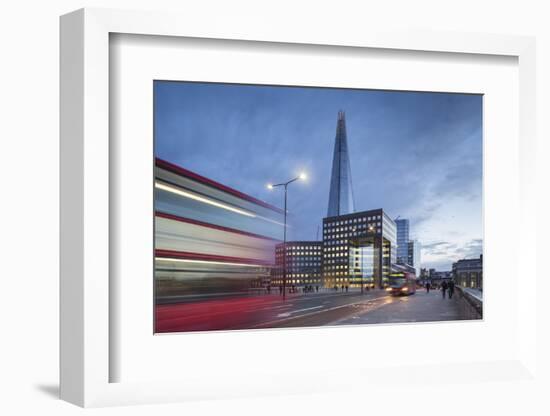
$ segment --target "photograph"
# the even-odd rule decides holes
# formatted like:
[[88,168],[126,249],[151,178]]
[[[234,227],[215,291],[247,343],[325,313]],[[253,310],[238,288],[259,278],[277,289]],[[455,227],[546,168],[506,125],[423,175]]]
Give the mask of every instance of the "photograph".
[[154,333],[166,333],[477,320],[483,319],[483,94],[243,84],[157,80],[153,81],[154,146]]

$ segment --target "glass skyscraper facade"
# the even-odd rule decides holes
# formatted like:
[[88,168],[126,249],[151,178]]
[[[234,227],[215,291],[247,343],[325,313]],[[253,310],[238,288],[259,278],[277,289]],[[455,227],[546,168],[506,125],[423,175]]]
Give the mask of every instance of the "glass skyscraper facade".
[[421,276],[420,275],[421,250],[421,243],[417,240],[410,240],[408,243],[408,257],[407,264],[414,267],[417,277]]
[[396,263],[401,264],[408,264],[409,240],[409,219],[396,219],[395,222],[397,230],[397,244]]
[[352,184],[351,169],[348,150],[345,117],[344,111],[339,111],[338,116],[331,176],[327,217],[349,214],[354,211],[354,202]]

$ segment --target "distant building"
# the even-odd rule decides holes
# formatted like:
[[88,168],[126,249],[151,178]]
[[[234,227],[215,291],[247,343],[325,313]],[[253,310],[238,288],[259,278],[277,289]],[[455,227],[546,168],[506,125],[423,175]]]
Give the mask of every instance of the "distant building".
[[396,219],[395,222],[396,226],[397,240],[396,263],[400,264],[404,264],[408,263],[408,259],[409,229],[409,219]]
[[444,281],[448,281],[452,280],[453,276],[452,271],[437,271],[434,269],[430,269],[428,281],[430,281],[431,284],[435,285],[439,285]]
[[[294,285],[300,287],[308,285],[312,285],[316,286],[321,284],[321,270],[322,242],[318,241],[292,241],[286,243],[286,287]],[[282,243],[276,246],[275,253],[275,266],[272,273],[271,285],[278,286],[283,284],[284,249],[285,245]]]
[[482,289],[483,287],[483,257],[481,254],[478,258],[457,260],[459,261],[453,263],[452,270],[453,278],[456,284],[463,287]]
[[327,217],[349,214],[354,212],[354,204],[351,171],[347,141],[345,113],[339,110],[338,115],[333,157]]
[[391,266],[395,261],[396,237],[396,224],[382,209],[371,210],[344,215],[323,218],[323,241],[322,274],[324,286],[331,287],[343,285],[353,287],[367,286],[381,288],[387,285],[388,277],[391,272]]
[[420,284],[425,284],[428,280],[429,282],[429,276],[426,268],[421,268],[419,274],[417,275],[417,279]]
[[417,240],[410,240],[408,243],[407,264],[415,268],[416,272],[416,276],[419,277],[420,275],[421,251],[421,243]]
[[434,280],[450,280],[452,277],[452,271],[435,271],[434,269],[434,272],[430,274],[431,279]]

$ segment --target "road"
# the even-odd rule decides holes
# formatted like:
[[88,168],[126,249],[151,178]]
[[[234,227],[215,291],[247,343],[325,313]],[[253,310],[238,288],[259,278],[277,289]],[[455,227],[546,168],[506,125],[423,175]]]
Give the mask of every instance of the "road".
[[442,321],[463,319],[460,314],[456,299],[443,299],[440,292],[433,291],[428,294],[421,290],[410,296],[396,297],[390,296],[383,291],[375,290],[366,292],[362,295],[358,292],[329,292],[301,294],[290,294],[284,302],[278,294],[243,297],[234,299],[211,300],[191,303],[156,305],[156,332],[178,332],[191,331],[302,327],[315,326],[412,322]]

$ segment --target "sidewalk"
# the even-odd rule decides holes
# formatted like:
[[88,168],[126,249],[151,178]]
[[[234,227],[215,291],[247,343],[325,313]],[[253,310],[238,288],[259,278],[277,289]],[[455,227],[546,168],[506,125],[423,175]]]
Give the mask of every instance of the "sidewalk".
[[363,324],[386,323],[425,322],[430,322],[460,320],[464,319],[461,314],[456,295],[451,299],[447,297],[443,298],[440,291],[432,291],[427,293],[421,289],[412,295],[401,297],[390,297],[391,301],[384,302],[376,308],[367,309],[362,314],[360,310],[356,315],[349,319],[338,322],[338,324]]

